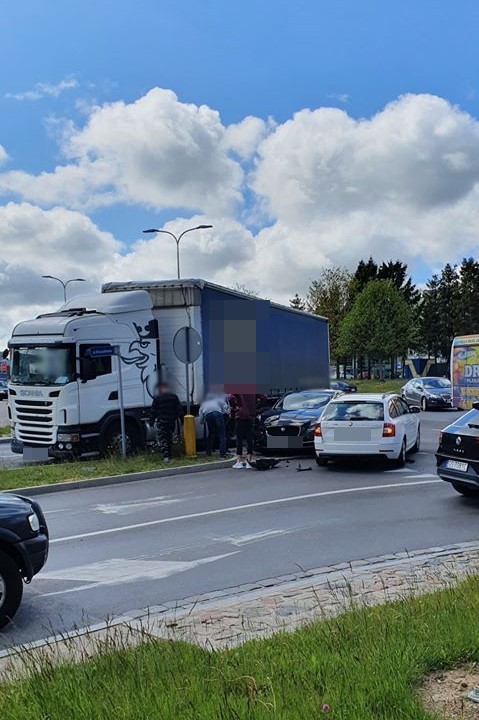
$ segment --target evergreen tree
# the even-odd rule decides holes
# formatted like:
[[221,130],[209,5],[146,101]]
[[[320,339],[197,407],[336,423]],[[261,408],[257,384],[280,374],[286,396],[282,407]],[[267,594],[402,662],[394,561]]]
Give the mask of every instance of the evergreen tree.
[[460,285],[460,308],[462,316],[460,320],[457,332],[461,334],[474,334],[479,332],[479,263],[472,258],[468,259],[464,258],[459,269]]
[[329,318],[330,350],[331,359],[335,361],[338,369],[340,357],[338,350],[338,344],[340,324],[350,307],[351,274],[344,267],[324,268],[317,279],[311,283],[306,300],[306,307],[310,312]]
[[439,295],[440,278],[434,274],[431,279],[427,282],[419,307],[418,334],[417,350],[426,353],[428,357],[436,359],[441,355],[440,327],[441,323],[441,309]]
[[452,341],[455,335],[460,333],[462,323],[461,290],[460,280],[457,267],[446,264],[441,273],[438,288],[438,296],[439,318],[437,329],[440,352],[443,357],[449,357]]
[[306,310],[306,304],[304,300],[296,293],[295,295],[289,302],[291,308],[302,311]]

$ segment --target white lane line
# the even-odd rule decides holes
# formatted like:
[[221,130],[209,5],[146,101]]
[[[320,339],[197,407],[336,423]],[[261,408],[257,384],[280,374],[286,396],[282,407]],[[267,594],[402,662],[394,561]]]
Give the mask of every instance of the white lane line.
[[87,565],[66,568],[42,574],[42,580],[57,580],[82,582],[81,585],[71,588],[43,593],[36,596],[47,597],[74,593],[100,586],[123,584],[136,581],[164,579],[172,575],[190,570],[206,563],[211,563],[237,554],[237,550],[232,552],[191,561],[162,561],[147,559],[136,559],[116,558]]
[[399,468],[401,469],[397,469],[389,470],[385,471],[386,474],[390,474],[399,473],[399,474],[404,473],[412,473],[417,472],[413,469],[409,468]]
[[50,544],[105,535],[181,521],[223,514],[273,505],[329,496],[394,488],[402,488],[410,486],[438,483],[444,483],[439,479],[429,479],[410,482],[406,482],[378,485],[355,487],[287,497],[211,510],[188,514],[128,525],[51,539]]

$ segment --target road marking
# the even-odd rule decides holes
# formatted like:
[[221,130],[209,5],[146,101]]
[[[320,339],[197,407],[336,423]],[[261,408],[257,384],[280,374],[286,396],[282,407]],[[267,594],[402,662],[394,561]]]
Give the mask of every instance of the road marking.
[[399,473],[409,473],[414,472],[416,471],[410,468],[399,468],[401,469],[398,469],[388,470],[384,472],[388,474]]
[[436,483],[444,482],[438,479],[429,479],[410,482],[395,483],[382,485],[363,486],[334,490],[275,499],[199,512],[128,525],[51,539],[50,544],[105,535],[175,522],[223,514],[267,506],[316,498],[374,490],[378,490]]
[[233,536],[224,536],[215,538],[215,542],[227,542],[238,547],[266,539],[272,537],[280,535],[283,536],[292,532],[296,529],[290,529],[268,530],[249,534]]
[[93,507],[93,510],[105,514],[109,514],[124,515],[150,508],[159,507],[166,505],[181,503],[181,499],[170,496],[158,496],[147,500],[130,502],[128,501],[118,503],[102,504],[98,504]]
[[100,586],[112,585],[144,580],[159,580],[197,567],[204,564],[214,562],[235,554],[239,551],[232,552],[191,561],[163,561],[133,558],[128,559],[120,558],[115,558],[88,565],[70,567],[43,573],[42,580],[60,580],[77,582],[83,581],[82,585],[72,588],[40,594],[41,598],[78,592]]

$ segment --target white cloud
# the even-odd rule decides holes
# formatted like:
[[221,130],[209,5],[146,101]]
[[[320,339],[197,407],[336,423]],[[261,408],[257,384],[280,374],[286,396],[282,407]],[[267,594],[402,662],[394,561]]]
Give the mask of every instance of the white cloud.
[[[215,225],[212,229],[186,234],[181,243],[182,277],[200,277],[231,286],[238,282],[261,291],[265,296],[286,302],[295,292],[303,293],[322,266],[343,264],[353,269],[359,259],[373,254],[377,260],[401,258],[411,264],[434,268],[447,261],[455,261],[476,249],[479,232],[479,122],[443,99],[428,95],[407,95],[390,104],[370,119],[354,119],[340,108],[303,109],[281,125],[249,116],[240,122],[226,127],[213,109],[179,102],[174,93],[156,88],[134,103],[112,103],[90,110],[83,128],[75,128],[68,121],[60,126],[64,163],[54,171],[34,177],[19,170],[0,174],[0,188],[43,205],[65,205],[43,210],[28,203],[10,204],[0,214],[0,245],[9,248],[0,271],[0,299],[8,317],[9,307],[19,306],[24,316],[31,304],[57,297],[58,289],[37,282],[41,273],[87,274],[93,283],[117,279],[162,279],[176,276],[175,243],[167,235],[143,236],[127,249],[121,249],[112,236],[100,230],[86,215],[71,210],[121,202],[156,208],[187,208],[164,227],[174,232],[203,223]],[[240,219],[255,217],[255,235]]]
[[1,144],[0,147],[0,165],[6,162],[8,158],[8,155],[5,149]]
[[[0,208],[0,246],[2,250],[0,262],[0,302],[2,309],[0,317],[0,345],[8,339],[13,322],[35,315],[39,308],[46,309],[59,304],[62,298],[62,290],[60,284],[40,278],[44,274],[56,275],[62,278],[83,277],[88,281],[90,287],[98,287],[122,248],[110,233],[102,231],[87,217],[79,213],[59,208],[46,211],[26,203],[18,204],[10,203]],[[84,287],[84,283],[70,286],[71,293]]]
[[207,106],[181,103],[172,91],[154,88],[134,103],[117,102],[94,108],[84,128],[78,129],[64,124],[62,150],[71,163],[56,168],[54,172],[33,176],[20,171],[0,175],[0,192],[12,192],[27,200],[47,205],[60,202],[76,208],[94,207],[118,202],[137,203],[157,208],[178,207],[213,212],[229,210],[242,199],[240,190],[244,174],[240,165],[230,157],[224,140],[225,130],[218,113]]
[[328,98],[344,104],[348,102],[349,98],[350,97],[348,93],[333,93],[328,95]]
[[46,97],[58,98],[65,90],[73,89],[78,87],[78,81],[74,78],[70,77],[62,80],[57,83],[37,83],[32,90],[14,93],[10,92],[4,95],[5,98],[20,101],[36,101]]

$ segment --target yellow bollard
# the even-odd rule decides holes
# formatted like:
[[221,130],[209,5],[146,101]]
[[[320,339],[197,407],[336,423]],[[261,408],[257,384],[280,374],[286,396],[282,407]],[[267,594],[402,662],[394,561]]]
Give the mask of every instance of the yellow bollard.
[[183,432],[184,436],[185,456],[196,456],[196,437],[195,420],[194,416],[190,415],[185,415],[184,418]]

